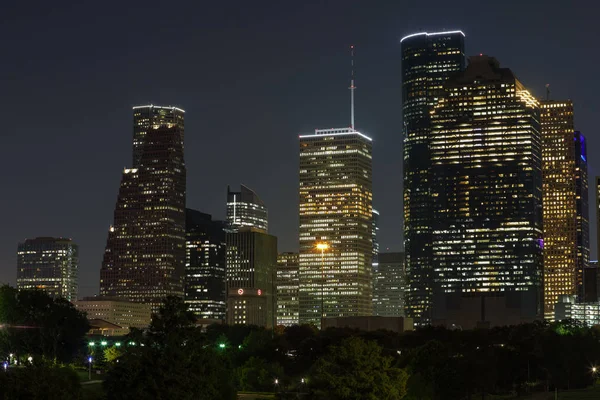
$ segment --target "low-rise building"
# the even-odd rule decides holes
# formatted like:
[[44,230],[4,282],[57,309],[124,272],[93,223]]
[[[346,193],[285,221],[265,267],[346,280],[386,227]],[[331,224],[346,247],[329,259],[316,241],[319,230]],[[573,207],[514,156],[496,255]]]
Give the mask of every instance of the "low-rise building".
[[558,321],[569,319],[582,322],[589,326],[600,325],[600,301],[593,302],[579,303],[578,304],[576,296],[563,295],[559,297],[559,302],[555,304],[554,314],[555,320]]
[[400,333],[414,330],[413,318],[397,317],[365,316],[352,316],[350,317],[342,317],[324,318],[322,321],[323,329],[332,328],[348,328],[371,332],[371,331],[384,330]]
[[109,336],[114,335],[107,332],[118,332],[119,335],[128,333],[130,328],[134,328],[143,329],[147,328],[151,321],[151,305],[143,303],[135,303],[120,298],[104,297],[86,297],[73,303],[78,310],[86,313],[89,321],[99,320],[116,325],[122,329],[107,330],[105,333]]

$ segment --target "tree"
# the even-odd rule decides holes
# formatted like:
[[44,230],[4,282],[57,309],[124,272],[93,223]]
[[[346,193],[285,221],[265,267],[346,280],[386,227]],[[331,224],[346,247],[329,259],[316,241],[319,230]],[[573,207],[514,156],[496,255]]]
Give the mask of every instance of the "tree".
[[150,398],[160,400],[192,400],[233,399],[235,395],[232,370],[227,356],[214,346],[209,345],[199,329],[193,327],[194,318],[187,310],[185,303],[179,299],[169,298],[153,318],[148,334],[140,343],[144,345],[132,347],[120,357],[118,363],[113,363],[109,369],[104,385],[108,400],[123,400],[135,398]]
[[347,400],[394,400],[403,398],[406,392],[406,384],[407,376],[404,370],[392,366],[392,358],[383,356],[381,347],[374,341],[366,341],[357,337],[350,337],[342,341],[340,345],[330,346],[326,355],[319,359],[313,367],[309,379],[310,386],[316,399]]
[[110,347],[104,350],[104,360],[108,363],[112,363],[116,361],[117,359],[123,355],[123,352],[119,347],[113,346]]
[[283,384],[284,378],[284,373],[282,367],[277,363],[269,363],[262,358],[252,357],[240,368],[239,375],[241,389],[245,391],[252,391],[265,392],[272,391],[274,387],[276,379]]
[[54,299],[44,292],[37,290],[20,290],[4,285],[0,290],[0,324],[4,324],[5,328],[0,331],[0,354],[11,353],[21,356],[26,354],[43,356],[55,361],[70,362],[83,344],[85,335],[89,329],[89,324],[84,313],[79,312],[71,303],[64,299]]
[[71,367],[63,367],[47,362],[41,361],[18,368],[14,367],[9,369],[6,373],[0,373],[0,398],[6,399],[53,400],[77,400],[81,399],[81,386],[76,372]]

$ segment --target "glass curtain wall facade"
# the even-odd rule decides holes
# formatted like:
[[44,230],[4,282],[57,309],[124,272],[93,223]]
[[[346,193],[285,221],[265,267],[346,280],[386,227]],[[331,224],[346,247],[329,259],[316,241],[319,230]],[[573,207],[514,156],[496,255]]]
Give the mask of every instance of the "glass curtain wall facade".
[[[320,327],[321,317],[359,316],[372,314],[372,267],[373,249],[372,236],[373,232],[372,211],[372,144],[370,138],[350,128],[317,130],[314,135],[300,135],[299,241],[300,245],[299,261],[300,265],[300,323],[310,323]],[[318,243],[327,248],[317,249]]]
[[585,139],[579,132],[575,132],[573,106],[571,101],[561,101],[547,100],[541,102],[541,121],[543,152],[543,190],[544,242],[544,314],[547,319],[554,320],[554,307],[561,295],[578,295],[582,300],[584,291],[583,276],[589,260],[589,224],[587,195],[588,191],[587,176],[587,159]]
[[404,253],[400,252],[392,252],[390,253],[379,253],[378,260],[374,268],[374,287],[373,298],[374,310],[373,315],[387,317],[404,317],[404,299],[406,286],[405,261]]
[[153,311],[157,311],[165,297],[171,295],[183,297],[185,266],[185,212],[186,170],[184,162],[184,132],[183,119],[184,111],[175,107],[151,106],[134,107],[134,167],[124,169],[114,214],[114,224],[110,227],[100,275],[100,294],[150,304]]
[[70,301],[77,301],[79,259],[78,258],[78,247],[71,239],[63,238],[41,237],[33,239],[28,239],[18,245],[17,252],[17,289],[40,289],[55,298],[64,298]]
[[214,221],[211,216],[192,209],[186,209],[186,253],[185,276],[185,302],[189,308],[198,318],[222,320],[226,320],[226,262],[225,223],[221,221]]
[[241,228],[255,228],[267,232],[268,230],[268,211],[265,205],[254,191],[242,184],[239,192],[232,192],[228,186],[227,193],[227,220],[231,228],[235,230]]
[[541,317],[543,260],[542,203],[542,151],[539,104],[508,68],[501,68],[496,59],[486,56],[470,57],[467,69],[445,83],[445,93],[432,112],[432,129],[431,140],[433,216],[434,324],[454,325],[466,328],[516,324]]
[[451,75],[463,70],[465,66],[464,41],[465,34],[459,30],[447,32],[421,33],[406,36],[401,41],[402,63],[403,155],[403,174],[404,242],[408,280],[406,311],[408,317],[414,318],[416,323],[425,324],[431,322],[433,281],[432,226],[432,209],[433,199],[431,193],[431,162],[430,141],[431,130],[430,113],[433,107],[443,95],[443,85]]
[[299,253],[286,252],[278,254],[277,267],[277,325],[290,326],[299,324]]

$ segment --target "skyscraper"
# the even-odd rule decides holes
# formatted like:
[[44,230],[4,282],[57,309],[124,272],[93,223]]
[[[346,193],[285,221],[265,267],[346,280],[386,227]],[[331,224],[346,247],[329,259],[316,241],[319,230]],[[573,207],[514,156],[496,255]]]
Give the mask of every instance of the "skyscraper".
[[443,95],[443,85],[452,74],[464,70],[464,33],[460,31],[421,33],[409,35],[401,39],[403,100],[403,164],[404,182],[403,189],[404,225],[404,242],[408,280],[406,312],[408,317],[415,318],[417,323],[427,323],[431,321],[431,311],[433,283],[432,246],[432,208],[433,198],[431,194],[431,157],[430,150],[431,130],[430,113],[433,107]]
[[[318,326],[322,315],[328,317],[372,315],[372,265],[373,251],[372,236],[373,232],[372,213],[372,144],[370,138],[352,128],[316,130],[314,134],[300,135],[300,174],[299,205],[300,223],[299,230],[300,252],[300,323],[312,323]],[[323,245],[321,251],[315,247],[319,244]]]
[[232,324],[257,325],[272,328],[275,322],[275,296],[276,288],[275,284],[277,263],[277,238],[257,228],[244,227],[234,232],[226,232],[227,251],[226,256],[227,294],[227,323]]
[[534,320],[542,316],[542,159],[539,104],[509,69],[501,68],[497,60],[487,56],[470,57],[467,69],[451,78],[444,85],[445,91],[432,113],[430,146],[432,163],[431,172],[433,206],[432,242],[434,274],[433,295],[433,322],[448,325],[456,324],[466,329],[477,326],[510,325]]
[[123,171],[114,217],[114,224],[110,227],[101,272],[100,295],[121,297],[131,301],[149,303],[155,312],[165,297],[170,295],[183,296],[183,285],[185,266],[185,208],[186,174],[183,143],[184,139],[183,110],[175,107],[166,107],[150,105],[133,108],[134,126],[134,166]]
[[544,312],[546,319],[554,319],[554,306],[562,295],[578,295],[581,299],[583,295],[583,272],[589,260],[589,240],[587,188],[587,157],[585,147],[585,140],[582,135],[574,130],[573,105],[571,101],[561,101],[547,100],[541,102],[541,125],[542,141],[544,244]]
[[19,243],[17,251],[17,289],[40,289],[56,298],[61,297],[71,301],[77,300],[77,284],[79,260],[78,255],[78,247],[70,238],[39,237],[34,239],[26,239],[24,243]]
[[212,220],[211,215],[190,209],[186,209],[186,252],[185,275],[185,302],[191,311],[199,318],[207,319],[226,320],[226,259],[225,222]]
[[257,194],[245,185],[240,185],[240,192],[232,192],[228,185],[227,192],[227,220],[233,230],[245,227],[252,227],[267,232],[268,230],[268,212],[266,207]]
[[277,266],[277,278],[276,282],[277,292],[277,325],[290,326],[299,324],[299,253],[285,252],[278,255]]
[[389,253],[379,253],[378,257],[378,261],[374,267],[374,273],[373,280],[374,284],[373,299],[374,310],[372,314],[376,316],[393,317],[397,317],[404,316],[404,298],[406,286],[406,278],[404,260],[404,253],[400,252],[391,252]]

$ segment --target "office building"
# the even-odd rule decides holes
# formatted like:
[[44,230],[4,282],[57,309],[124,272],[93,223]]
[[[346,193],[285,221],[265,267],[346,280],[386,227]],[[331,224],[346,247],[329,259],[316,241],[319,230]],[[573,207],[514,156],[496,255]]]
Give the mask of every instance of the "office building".
[[380,215],[378,211],[374,209],[372,209],[372,233],[373,253],[373,257],[372,262],[376,264],[379,252],[379,243],[377,239],[377,235],[379,230],[379,217]]
[[277,264],[276,282],[277,308],[276,315],[277,325],[288,326],[297,325],[299,322],[299,253],[285,252],[278,255]]
[[583,301],[583,272],[589,260],[589,240],[587,191],[587,156],[584,136],[574,130],[573,105],[571,101],[561,101],[547,100],[541,102],[542,161],[543,181],[543,216],[544,238],[544,314],[546,319],[552,320],[554,316],[554,307],[561,295],[578,295]]
[[433,287],[432,210],[433,202],[432,191],[430,142],[431,138],[431,128],[430,113],[433,107],[444,94],[443,85],[450,76],[465,69],[464,33],[460,31],[421,33],[409,35],[401,39],[402,65],[403,149],[403,173],[404,243],[408,281],[406,310],[407,316],[413,317],[418,324],[428,324],[431,320]]
[[311,323],[319,327],[321,317],[335,317],[372,315],[372,260],[373,256],[372,185],[372,139],[352,128],[316,130],[314,134],[300,135],[299,239],[300,245],[299,259],[300,267],[300,323]]
[[233,192],[228,185],[227,192],[227,221],[233,230],[248,227],[257,229],[268,232],[268,212],[265,205],[254,191],[242,184],[239,192]]
[[73,302],[77,297],[77,284],[79,260],[78,255],[78,247],[70,238],[39,237],[34,239],[27,239],[22,243],[18,243],[17,256],[17,289],[40,289],[55,298],[63,298]]
[[[83,299],[75,301],[74,304],[78,310],[86,313],[88,320],[95,322],[96,330],[101,330],[105,332],[109,331],[111,336],[119,336],[129,333],[130,328],[145,329],[148,327],[151,321],[151,306],[148,304],[131,302],[123,299],[103,297],[84,297]],[[101,329],[103,324],[99,324],[98,320],[104,321],[116,326],[110,326],[110,329]]]
[[577,302],[577,296],[561,295],[559,298],[559,302],[555,304],[554,311],[554,318],[556,321],[569,320],[573,320],[581,322],[588,326],[595,326],[600,325],[600,302],[596,301],[594,302]]
[[532,321],[542,317],[543,292],[542,279],[543,266],[542,197],[542,151],[539,103],[508,68],[501,68],[496,58],[481,55],[469,58],[467,69],[447,80],[444,86],[444,93],[431,114],[431,195],[434,200],[432,224],[433,275],[433,323],[464,328],[509,325]]
[[[247,228],[239,228],[237,232],[226,232],[226,270],[228,297],[227,320],[229,324],[243,324],[263,326],[271,329],[276,322],[275,315],[276,289],[275,285],[277,262],[277,238],[259,229],[245,227]],[[246,310],[246,318],[243,318]]]
[[185,302],[193,313],[200,319],[225,320],[226,316],[226,252],[225,231],[226,223],[222,221],[213,221],[211,215],[190,209],[186,209],[186,248],[185,271]]
[[404,317],[404,299],[406,287],[406,280],[404,254],[403,252],[390,252],[388,253],[379,253],[377,262],[374,266],[373,285],[373,315],[385,317]]
[[[184,140],[183,110],[173,107],[150,106],[134,107],[134,168],[124,168],[114,214],[114,222],[109,231],[101,272],[100,291],[101,296],[119,297],[132,301],[150,304],[153,311],[157,310],[165,297],[172,295],[183,297],[183,286],[185,266],[185,209],[186,175],[183,144]],[[159,115],[163,117],[148,121],[148,115]]]
[[598,267],[598,260],[590,260],[588,267],[584,268],[583,273],[583,298],[579,301],[586,303],[595,302],[600,301],[600,271]]

